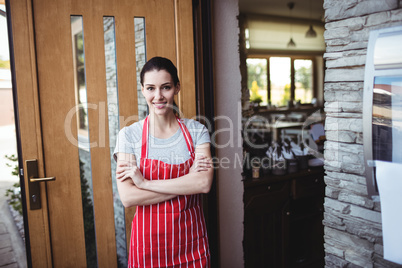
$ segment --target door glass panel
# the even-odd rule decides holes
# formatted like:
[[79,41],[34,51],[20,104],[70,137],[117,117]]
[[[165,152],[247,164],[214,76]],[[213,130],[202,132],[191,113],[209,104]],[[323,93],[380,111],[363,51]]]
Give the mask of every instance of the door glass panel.
[[104,33],[104,43],[105,53],[106,75],[107,102],[108,112],[109,138],[110,150],[111,172],[112,179],[113,193],[114,213],[115,229],[118,267],[126,267],[127,263],[126,233],[125,218],[125,211],[119,196],[116,183],[116,162],[113,158],[113,154],[119,130],[119,112],[118,95],[117,72],[116,55],[115,32],[115,22],[114,17],[103,17]]
[[148,113],[148,107],[146,101],[141,92],[140,75],[141,70],[147,60],[146,55],[145,22],[145,18],[141,17],[134,17],[135,43],[136,64],[137,82],[137,87],[138,109],[138,114],[139,120],[144,119]]
[[77,113],[78,145],[79,149],[79,161],[82,201],[85,236],[85,240],[87,267],[97,267],[97,256],[95,232],[94,212],[93,205],[92,170],[91,169],[91,158],[89,134],[88,121],[88,110],[87,95],[85,75],[85,64],[84,41],[83,23],[82,16],[71,16],[71,27],[74,69],[74,78]]
[[291,94],[291,59],[288,57],[271,57],[269,60],[270,69],[269,67],[270,78],[270,82],[271,100],[272,105],[279,106],[283,106],[287,105],[288,100],[290,100]]
[[295,100],[304,103],[311,103],[313,96],[312,83],[313,79],[312,60],[305,60],[300,59],[294,60],[295,80]]

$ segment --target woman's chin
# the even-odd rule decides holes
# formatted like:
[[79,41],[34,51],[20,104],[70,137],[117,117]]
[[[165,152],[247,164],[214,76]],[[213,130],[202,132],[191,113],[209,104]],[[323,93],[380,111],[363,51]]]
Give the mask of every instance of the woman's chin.
[[167,115],[173,112],[172,109],[167,108],[169,107],[158,108],[154,107],[152,110],[152,112],[156,115],[158,115],[162,116]]

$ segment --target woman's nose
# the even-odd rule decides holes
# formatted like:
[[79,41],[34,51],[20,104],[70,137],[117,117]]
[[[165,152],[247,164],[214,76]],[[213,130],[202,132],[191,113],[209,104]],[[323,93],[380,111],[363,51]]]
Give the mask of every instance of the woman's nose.
[[162,93],[160,89],[156,89],[155,94],[155,98],[158,99],[162,99],[163,97]]

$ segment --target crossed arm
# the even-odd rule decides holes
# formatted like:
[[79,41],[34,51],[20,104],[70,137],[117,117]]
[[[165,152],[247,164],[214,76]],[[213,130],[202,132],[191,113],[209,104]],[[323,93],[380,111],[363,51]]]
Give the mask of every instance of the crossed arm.
[[188,174],[174,179],[166,180],[148,180],[144,178],[136,164],[135,156],[131,154],[118,153],[117,158],[116,180],[119,193],[122,202],[125,207],[154,204],[171,199],[179,195],[185,195],[203,193],[208,193],[212,185],[213,171],[211,160],[210,146],[209,142],[196,147],[195,152],[195,160]]

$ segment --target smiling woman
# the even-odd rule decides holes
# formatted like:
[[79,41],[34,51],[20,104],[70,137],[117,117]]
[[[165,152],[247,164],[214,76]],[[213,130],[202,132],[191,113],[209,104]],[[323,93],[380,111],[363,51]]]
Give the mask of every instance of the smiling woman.
[[180,84],[176,68],[171,61],[165,58],[155,57],[147,62],[140,73],[141,91],[147,103],[150,115],[142,120],[122,129],[119,134],[114,156],[117,161],[116,177],[120,198],[125,207],[138,206],[132,224],[132,231],[129,255],[129,267],[170,267],[179,264],[187,264],[187,267],[210,267],[210,256],[208,240],[202,206],[201,194],[209,192],[212,183],[213,173],[211,162],[210,139],[208,132],[204,126],[196,121],[187,119],[182,119],[174,114],[174,97],[180,90]]

